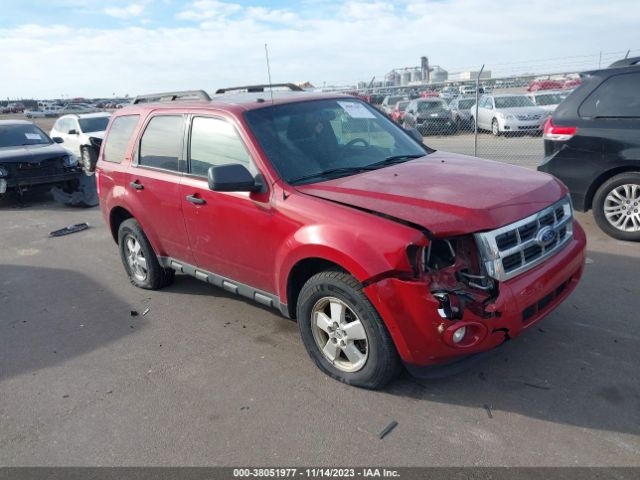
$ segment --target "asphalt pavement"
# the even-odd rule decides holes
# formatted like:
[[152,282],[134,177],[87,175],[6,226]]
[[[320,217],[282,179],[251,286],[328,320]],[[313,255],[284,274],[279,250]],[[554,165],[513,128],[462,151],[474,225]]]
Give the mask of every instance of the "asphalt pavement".
[[[640,466],[640,338],[638,312],[640,305],[640,246],[610,239],[598,230],[590,215],[576,215],[589,234],[588,258],[583,281],[567,301],[535,327],[506,345],[499,353],[462,374],[442,380],[416,380],[405,373],[384,391],[373,392],[346,386],[328,378],[313,365],[302,346],[296,324],[272,311],[181,274],[172,286],[156,293],[138,289],[128,283],[115,245],[98,208],[84,209],[59,206],[47,195],[30,197],[23,208],[5,199],[0,204],[0,465],[190,465],[263,466],[301,465],[470,466]],[[90,229],[60,238],[48,238],[48,232],[79,222],[89,222]],[[383,440],[378,434],[394,420],[399,424]]]

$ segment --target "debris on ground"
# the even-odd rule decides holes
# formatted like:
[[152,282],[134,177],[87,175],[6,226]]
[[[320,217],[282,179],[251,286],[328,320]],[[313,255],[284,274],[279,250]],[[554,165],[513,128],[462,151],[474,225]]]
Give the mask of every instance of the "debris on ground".
[[550,390],[550,387],[545,385],[536,384],[527,382],[523,382],[524,384],[525,385],[534,388],[544,390]]
[[135,310],[131,310],[130,312],[130,316],[133,317],[135,317],[139,315],[139,313]]
[[49,237],[57,237],[66,235],[82,231],[88,229],[89,227],[88,223],[84,222],[83,223],[75,224],[69,226],[58,230],[53,231],[49,233]]
[[391,432],[398,425],[397,421],[394,420],[391,422],[380,432],[379,437],[381,440]]
[[84,175],[80,175],[79,181],[77,189],[72,192],[65,192],[61,187],[54,187],[51,189],[51,193],[55,200],[60,203],[72,206],[87,207],[97,206],[99,202],[97,194],[95,175],[88,176]]
[[142,316],[145,316],[148,312],[149,314],[150,309],[151,308],[147,308],[143,311]]
[[483,407],[486,411],[488,416],[488,418],[492,419],[493,417],[491,408],[488,404],[484,404]]
[[249,410],[250,407],[248,406],[241,406],[240,410]]

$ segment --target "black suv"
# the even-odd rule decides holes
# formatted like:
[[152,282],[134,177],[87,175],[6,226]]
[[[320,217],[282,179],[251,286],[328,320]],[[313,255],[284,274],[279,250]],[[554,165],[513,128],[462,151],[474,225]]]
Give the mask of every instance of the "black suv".
[[640,56],[614,62],[609,68],[582,73],[582,84],[562,102],[548,120],[544,129],[545,158],[538,170],[553,174],[569,187],[575,209],[581,211],[593,210],[595,219],[602,230],[614,238],[631,241],[640,241]]

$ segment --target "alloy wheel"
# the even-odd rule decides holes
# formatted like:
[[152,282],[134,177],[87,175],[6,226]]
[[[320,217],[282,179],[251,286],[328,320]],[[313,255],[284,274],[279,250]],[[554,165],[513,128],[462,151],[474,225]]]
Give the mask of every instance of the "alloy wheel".
[[609,223],[617,229],[626,232],[640,232],[640,185],[634,184],[623,184],[611,190],[605,198],[603,208],[604,214]]
[[125,255],[132,274],[138,281],[143,282],[146,280],[148,272],[146,259],[142,250],[140,242],[132,235],[127,235],[124,240]]
[[334,297],[324,297],[314,304],[311,314],[311,328],[315,342],[324,357],[338,369],[345,372],[357,372],[363,368],[367,360],[369,351],[367,334],[361,321],[353,310],[343,301]]

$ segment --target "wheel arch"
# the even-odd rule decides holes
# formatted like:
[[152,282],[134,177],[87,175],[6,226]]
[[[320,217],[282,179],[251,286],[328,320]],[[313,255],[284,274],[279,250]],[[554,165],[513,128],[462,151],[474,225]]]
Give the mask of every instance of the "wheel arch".
[[626,165],[613,168],[602,173],[590,184],[585,197],[585,211],[591,210],[593,206],[593,200],[597,191],[606,181],[615,176],[624,173],[640,173],[640,166],[636,165]]
[[121,206],[117,206],[110,210],[109,219],[109,224],[112,236],[116,244],[118,243],[118,231],[121,224],[126,220],[130,218],[135,218],[128,210]]
[[313,276],[323,271],[334,270],[339,271],[353,275],[351,272],[336,262],[320,257],[310,257],[299,260],[291,269],[287,277],[286,287],[287,313],[289,318],[295,319],[297,315],[296,313],[297,301],[301,290],[305,283]]

